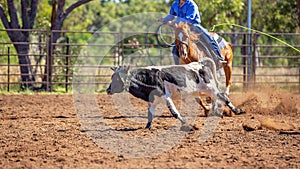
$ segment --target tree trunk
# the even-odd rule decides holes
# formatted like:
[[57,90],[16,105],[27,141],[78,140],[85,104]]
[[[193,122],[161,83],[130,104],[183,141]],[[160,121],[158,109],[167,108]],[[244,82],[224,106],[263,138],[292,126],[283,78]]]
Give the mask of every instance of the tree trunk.
[[32,69],[29,57],[28,55],[29,51],[29,43],[30,31],[12,31],[8,29],[32,29],[34,24],[35,19],[39,0],[23,0],[19,1],[21,4],[21,18],[22,22],[19,22],[19,19],[17,9],[13,0],[6,0],[7,8],[6,12],[1,4],[0,7],[0,17],[9,37],[12,42],[22,42],[26,44],[13,44],[18,54],[18,61],[19,59],[21,78],[22,82],[21,89],[32,88],[34,85],[35,80]]
[[297,3],[298,13],[298,24],[300,27],[300,0],[296,1],[299,3]]
[[54,62],[53,53],[55,49],[55,45],[53,45],[60,37],[60,32],[53,32],[53,30],[57,31],[61,30],[64,21],[71,12],[78,7],[91,1],[93,0],[79,0],[71,5],[65,10],[64,8],[65,4],[65,0],[61,0],[57,1],[58,0],[53,0],[52,2],[52,6],[51,27],[51,35],[48,41],[48,50],[47,48],[48,55],[46,61],[46,68],[44,72],[43,83],[42,87],[41,87],[43,90],[52,91],[52,87],[51,83],[52,77],[52,66]]
[[34,86],[35,78],[32,72],[32,69],[30,60],[28,55],[29,51],[29,45],[22,44],[20,45],[15,45],[16,51],[17,49],[19,63],[20,67],[21,77],[22,82],[21,89],[32,89]]

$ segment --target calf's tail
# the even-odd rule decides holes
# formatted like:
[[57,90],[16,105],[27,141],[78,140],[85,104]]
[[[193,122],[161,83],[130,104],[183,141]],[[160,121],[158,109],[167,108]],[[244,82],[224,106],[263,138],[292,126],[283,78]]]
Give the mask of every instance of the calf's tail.
[[216,86],[219,88],[220,81],[219,83],[216,73],[217,75],[216,70],[216,65],[214,61],[210,58],[209,57],[205,57],[201,59],[201,62],[205,65],[207,65],[202,62],[207,62],[211,63],[212,66],[209,66],[213,74],[213,77],[216,83]]

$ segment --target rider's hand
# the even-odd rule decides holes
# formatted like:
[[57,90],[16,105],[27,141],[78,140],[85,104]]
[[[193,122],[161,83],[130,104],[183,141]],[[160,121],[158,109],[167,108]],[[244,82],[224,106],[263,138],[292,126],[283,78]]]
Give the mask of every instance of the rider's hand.
[[162,18],[160,18],[156,21],[163,23],[165,23],[164,19]]
[[170,26],[173,26],[175,23],[172,21],[167,21],[166,24]]

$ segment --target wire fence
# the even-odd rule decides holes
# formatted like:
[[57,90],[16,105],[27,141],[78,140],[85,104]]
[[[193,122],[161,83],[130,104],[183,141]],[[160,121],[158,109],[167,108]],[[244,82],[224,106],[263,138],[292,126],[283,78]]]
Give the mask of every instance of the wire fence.
[[[135,67],[153,65],[168,65],[173,64],[173,60],[171,52],[171,48],[162,48],[156,43],[153,32],[89,32],[69,31],[65,30],[61,31],[25,30],[30,33],[30,38],[25,42],[16,42],[12,43],[6,35],[6,31],[25,31],[23,30],[0,30],[1,39],[0,40],[0,91],[18,91],[22,89],[22,86],[30,85],[37,89],[41,89],[49,91],[71,92],[73,83],[86,83],[73,80],[74,75],[79,68],[84,67],[90,68],[97,73],[89,74],[80,74],[80,76],[95,78],[94,83],[96,92],[102,92],[108,86],[112,72],[111,67],[126,64]],[[260,86],[277,87],[290,91],[300,93],[300,53],[281,43],[271,38],[260,35],[255,33],[251,34],[251,44],[247,44],[247,33],[241,32],[235,32],[233,33],[219,33],[226,39],[232,43],[234,55],[233,68],[233,80],[232,91],[246,91]],[[300,34],[274,33],[272,35],[290,44],[299,50],[300,47]],[[60,37],[56,42],[52,42],[53,33],[59,33]],[[17,46],[28,47],[28,51],[24,52],[17,48]],[[28,59],[26,63],[19,61],[24,58]],[[31,81],[26,81],[23,77],[30,77]],[[24,68],[28,68],[29,71],[24,73]]]

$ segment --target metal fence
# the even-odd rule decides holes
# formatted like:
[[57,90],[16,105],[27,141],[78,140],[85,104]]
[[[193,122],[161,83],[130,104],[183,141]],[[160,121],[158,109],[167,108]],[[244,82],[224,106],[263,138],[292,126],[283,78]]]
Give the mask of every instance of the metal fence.
[[[91,76],[96,79],[94,83],[96,92],[101,92],[106,88],[110,80],[111,72],[110,67],[125,64],[129,64],[133,66],[162,65],[173,64],[170,48],[160,48],[153,37],[153,32],[149,33],[141,32],[98,32],[60,31],[55,32],[39,30],[27,30],[31,35],[28,42],[18,42],[12,43],[6,34],[6,31],[25,31],[23,30],[0,30],[1,37],[0,42],[0,90],[5,91],[19,91],[21,85],[32,84],[37,89],[46,86],[45,90],[50,91],[55,91],[68,92],[72,90],[72,84],[85,82],[72,81],[75,73],[82,67],[89,67],[98,72],[91,74],[82,74],[82,76]],[[239,32],[233,33],[220,33],[224,38],[231,42],[234,50],[233,75],[233,82],[232,91],[240,91],[247,90],[261,86],[266,86],[279,87],[294,92],[300,92],[300,53],[289,46],[285,44],[279,43],[276,39],[258,34],[251,34],[251,44],[247,44],[247,33]],[[298,50],[300,47],[300,34],[275,33],[270,35],[290,44]],[[26,82],[22,81],[22,74],[20,70],[20,66],[27,66],[31,70],[30,74],[26,74],[34,77],[34,81]],[[18,53],[15,46],[19,44],[28,45],[29,49],[28,53],[22,54]],[[55,43],[50,40],[54,33],[60,33],[60,37]],[[22,65],[19,61],[20,57],[27,57],[29,60],[28,64]]]

